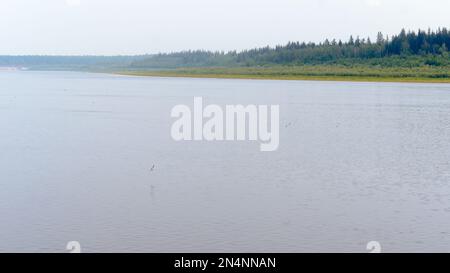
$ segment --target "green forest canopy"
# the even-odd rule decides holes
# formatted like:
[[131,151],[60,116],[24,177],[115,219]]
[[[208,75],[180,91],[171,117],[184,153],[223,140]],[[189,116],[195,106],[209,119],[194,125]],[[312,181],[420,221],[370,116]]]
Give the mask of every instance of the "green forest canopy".
[[[331,40],[327,39],[321,43],[290,42],[283,46],[257,48],[240,52],[233,51],[227,52],[215,52],[199,50],[195,51],[187,51],[165,54],[158,54],[145,59],[133,62],[132,67],[137,68],[166,68],[185,67],[238,66],[292,65],[346,63],[371,61],[375,65],[395,66],[400,65],[414,66],[421,65],[449,65],[448,50],[450,43],[450,33],[445,27],[436,31],[427,31],[419,30],[418,32],[401,30],[400,34],[388,38],[379,32],[375,41],[370,39],[350,36],[349,40],[344,42],[336,39]],[[410,57],[408,61],[397,57]]]
[[47,70],[53,69],[74,70],[146,70],[166,68],[193,67],[240,67],[285,65],[292,66],[303,65],[336,64],[347,66],[358,64],[387,67],[450,66],[449,48],[450,44],[450,33],[447,28],[440,28],[435,31],[429,30],[407,31],[403,30],[397,35],[388,37],[379,32],[374,42],[369,38],[351,37],[346,41],[328,39],[320,43],[290,42],[284,45],[251,49],[242,51],[216,52],[202,50],[134,56],[0,56],[0,66],[15,66]]

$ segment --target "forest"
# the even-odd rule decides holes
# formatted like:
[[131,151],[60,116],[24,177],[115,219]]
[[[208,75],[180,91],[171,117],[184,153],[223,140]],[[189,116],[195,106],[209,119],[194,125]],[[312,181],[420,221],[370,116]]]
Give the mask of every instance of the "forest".
[[139,69],[146,68],[206,67],[262,66],[281,65],[302,65],[335,64],[349,65],[354,64],[364,64],[385,66],[389,67],[398,66],[411,67],[424,65],[437,66],[449,66],[450,33],[447,28],[440,28],[435,31],[429,30],[408,31],[404,29],[397,35],[389,37],[379,32],[374,41],[369,38],[351,37],[347,41],[328,39],[320,43],[307,42],[290,42],[285,45],[270,47],[257,48],[243,51],[215,52],[200,50],[158,54],[134,61],[130,67]]
[[130,56],[0,56],[0,67],[17,67],[33,70],[67,70],[114,73],[144,76],[218,77],[223,78],[291,79],[349,80],[450,82],[450,31],[446,28],[440,28],[436,30],[400,31],[397,35],[387,36],[379,32],[374,39],[350,36],[347,40],[326,39],[321,43],[307,42],[289,42],[285,45],[269,46],[240,51],[218,52],[199,50],[192,50],[177,52]]

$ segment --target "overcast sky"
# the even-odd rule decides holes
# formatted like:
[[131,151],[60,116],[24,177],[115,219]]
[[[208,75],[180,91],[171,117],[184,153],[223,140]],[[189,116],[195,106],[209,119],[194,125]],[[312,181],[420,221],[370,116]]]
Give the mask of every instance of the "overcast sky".
[[397,33],[403,27],[408,29],[450,27],[450,0],[0,0],[0,55],[11,54],[50,54],[54,55],[101,54],[105,55],[124,54],[138,54],[176,51],[186,49],[237,50],[268,45],[284,44],[289,41],[321,41],[327,38],[341,38],[347,40],[349,34],[375,37],[378,30],[390,35]]

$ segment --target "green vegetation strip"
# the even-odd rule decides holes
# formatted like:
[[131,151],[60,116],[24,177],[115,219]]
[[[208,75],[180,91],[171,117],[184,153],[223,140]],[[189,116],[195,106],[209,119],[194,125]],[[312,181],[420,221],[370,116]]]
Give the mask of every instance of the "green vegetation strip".
[[139,76],[170,77],[222,78],[241,79],[262,79],[285,80],[311,80],[334,81],[358,81],[381,82],[411,82],[450,83],[450,67],[442,67],[426,66],[409,68],[401,67],[352,66],[354,67],[331,65],[309,65],[305,66],[286,66],[264,67],[241,67],[225,68],[221,67],[201,68],[181,68],[169,70],[127,71],[116,72],[117,74]]

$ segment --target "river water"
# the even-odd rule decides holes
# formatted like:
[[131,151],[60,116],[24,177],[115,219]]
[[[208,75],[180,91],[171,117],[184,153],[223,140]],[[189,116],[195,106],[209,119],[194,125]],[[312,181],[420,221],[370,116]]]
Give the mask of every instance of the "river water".
[[[66,245],[68,241],[79,241],[83,252],[367,252],[366,243],[378,240],[384,252],[450,251],[450,84],[370,83],[165,78],[145,78],[71,72],[25,72],[3,71],[0,75],[0,252],[67,252]],[[261,152],[255,141],[197,142],[175,141],[171,138],[170,129],[174,120],[170,115],[171,108],[178,104],[192,105],[194,96],[202,96],[205,104],[280,104],[280,146],[276,152]]]

